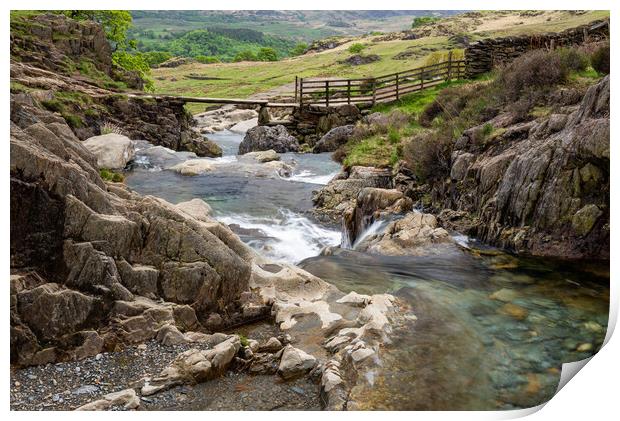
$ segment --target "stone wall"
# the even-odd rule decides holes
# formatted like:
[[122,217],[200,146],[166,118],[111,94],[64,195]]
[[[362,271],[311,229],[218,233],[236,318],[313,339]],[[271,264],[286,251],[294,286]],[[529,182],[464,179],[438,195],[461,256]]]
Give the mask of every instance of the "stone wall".
[[557,33],[550,33],[535,35],[527,35],[488,39],[473,43],[465,49],[466,71],[467,77],[472,77],[489,71],[497,65],[508,62],[530,50],[542,48],[549,49],[598,41],[609,38],[609,20],[601,20]]
[[[284,123],[272,121],[266,124],[283,124],[288,129],[289,133],[298,139],[301,143],[306,145],[311,148],[315,145],[318,140],[332,128],[346,125],[353,124],[362,118],[362,114],[357,106],[345,104],[344,105],[328,107],[316,106],[306,106],[299,108],[295,108],[293,112]],[[261,120],[261,124],[266,123]]]

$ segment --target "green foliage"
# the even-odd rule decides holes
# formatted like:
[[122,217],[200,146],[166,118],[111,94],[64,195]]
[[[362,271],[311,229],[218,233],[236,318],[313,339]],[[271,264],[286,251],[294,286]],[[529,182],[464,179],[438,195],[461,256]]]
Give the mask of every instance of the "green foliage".
[[65,120],[70,127],[75,128],[79,128],[84,127],[84,123],[81,117],[80,116],[64,112],[61,115]]
[[[211,28],[207,30],[203,29],[168,34],[165,38],[154,40],[142,40],[138,46],[140,51],[167,51],[175,56],[196,58],[200,56],[216,58],[221,61],[240,61],[235,58],[241,57],[248,51],[255,55],[260,54],[261,49],[268,48],[275,51],[275,57],[287,56],[296,45],[295,41],[266,35],[261,32],[239,28]],[[266,57],[263,61],[273,61],[273,55],[271,52],[262,54]],[[242,61],[251,61],[246,57]]]
[[257,57],[258,61],[276,61],[278,60],[278,56],[276,51],[272,48],[266,47],[260,49],[256,57]]
[[246,61],[257,61],[257,57],[253,52],[249,50],[245,50],[238,53],[236,55],[233,60],[233,61],[237,62]]
[[149,67],[154,68],[160,64],[172,58],[172,54],[166,51],[151,51],[143,53],[143,56]]
[[426,60],[425,65],[428,66],[448,61],[450,57],[449,53],[452,52],[452,61],[460,60],[464,59],[464,49],[453,49],[448,51],[439,51],[433,52],[429,55],[428,55]]
[[423,16],[421,17],[415,17],[412,23],[412,29],[413,29],[430,24],[437,22],[442,18],[430,16]]
[[132,18],[130,12],[125,10],[66,10],[61,12],[71,18],[77,20],[92,20],[101,24],[106,32],[106,36],[115,49],[120,49],[128,47],[127,32],[132,23]]
[[193,58],[199,62],[204,64],[217,63],[221,62],[217,57],[211,56],[199,55]]
[[348,49],[349,52],[353,54],[358,54],[362,52],[366,47],[366,45],[359,43],[355,43],[351,45],[350,45]]
[[54,112],[60,112],[64,111],[64,104],[60,101],[56,99],[51,99],[49,100],[45,100],[41,101],[41,105],[48,110]]
[[100,175],[103,180],[108,181],[115,182],[119,183],[124,181],[124,175],[120,173],[107,169],[100,169]]
[[292,50],[290,54],[292,56],[299,56],[304,54],[308,47],[308,45],[307,44],[302,42],[303,43],[298,43]]
[[401,134],[398,129],[394,128],[395,127],[390,127],[388,130],[387,138],[390,143],[393,144],[399,143],[401,139]]
[[153,91],[153,81],[149,78],[150,72],[150,67],[147,60],[142,53],[135,53],[133,54],[127,51],[117,51],[112,54],[112,63],[117,66],[127,71],[132,71],[137,73],[145,82],[145,90],[149,91]]
[[244,347],[245,347],[249,346],[249,342],[248,338],[244,335],[239,333],[238,335],[240,340],[240,344]]
[[610,47],[608,43],[595,50],[590,59],[592,67],[600,74],[609,74],[610,70]]

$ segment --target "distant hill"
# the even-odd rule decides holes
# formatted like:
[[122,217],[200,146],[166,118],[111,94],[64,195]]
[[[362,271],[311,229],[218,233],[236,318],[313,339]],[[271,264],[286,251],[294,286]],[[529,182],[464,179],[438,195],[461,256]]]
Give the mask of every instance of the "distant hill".
[[138,41],[138,46],[141,51],[165,51],[175,55],[194,57],[199,56],[213,56],[222,61],[231,61],[239,52],[250,51],[255,55],[263,46],[275,49],[279,57],[288,57],[298,42],[309,42],[326,37],[343,35],[352,36],[369,33],[398,31],[409,28],[414,18],[422,16],[452,16],[460,11],[435,11],[429,10],[413,11],[393,10],[345,11],[271,11],[267,10],[249,11],[132,11],[133,25],[130,31],[130,36]]

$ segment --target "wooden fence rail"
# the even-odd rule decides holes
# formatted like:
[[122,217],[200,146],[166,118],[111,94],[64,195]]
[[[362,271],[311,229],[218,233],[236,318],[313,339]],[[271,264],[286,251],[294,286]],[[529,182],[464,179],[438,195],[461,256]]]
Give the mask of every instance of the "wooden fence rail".
[[401,96],[435,86],[446,81],[463,78],[465,74],[465,60],[452,60],[451,52],[447,61],[404,71],[375,77],[347,79],[319,79],[301,78],[295,77],[295,101],[299,106],[310,105],[328,106],[332,105],[369,103],[373,105],[379,102],[387,102],[399,100]]

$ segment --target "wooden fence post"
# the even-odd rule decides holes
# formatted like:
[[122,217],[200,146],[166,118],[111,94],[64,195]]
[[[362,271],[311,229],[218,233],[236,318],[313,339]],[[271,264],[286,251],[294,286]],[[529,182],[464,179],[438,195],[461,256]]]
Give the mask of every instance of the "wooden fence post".
[[351,102],[351,81],[349,78],[347,81],[347,102],[350,106]]
[[295,76],[295,93],[294,102],[297,102],[298,86],[298,76]]
[[423,67],[421,71],[420,76],[421,83],[420,90],[423,90],[424,88],[424,79],[426,75],[425,72],[425,67]]
[[325,83],[325,97],[326,107],[329,107],[329,80],[326,80]]
[[377,79],[373,78],[372,86],[373,92],[373,97],[372,101],[373,107],[376,103],[376,80]]
[[399,100],[399,73],[397,73],[396,76],[396,100]]
[[303,78],[300,78],[299,85],[299,93],[300,91],[299,102],[300,108],[302,107],[303,103]]
[[452,50],[450,50],[448,56],[448,68],[447,77],[447,81],[450,82],[452,77],[452,54],[453,54]]

